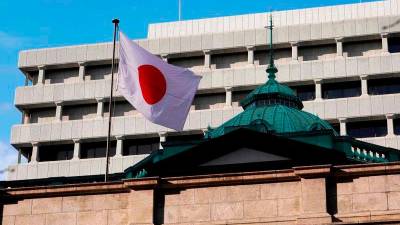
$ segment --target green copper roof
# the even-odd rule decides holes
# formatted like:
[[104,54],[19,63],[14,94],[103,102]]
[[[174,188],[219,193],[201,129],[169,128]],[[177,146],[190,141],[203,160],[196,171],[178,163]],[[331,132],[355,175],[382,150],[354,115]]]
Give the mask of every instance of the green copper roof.
[[247,108],[241,113],[215,129],[209,129],[206,134],[206,138],[214,138],[225,134],[239,127],[247,127],[251,129],[255,129],[260,131],[276,133],[280,134],[320,130],[331,130],[336,136],[337,134],[328,122],[325,121],[314,115],[304,111],[299,110],[295,108],[279,104],[258,107],[256,106],[252,106]]
[[280,84],[276,79],[276,74],[278,71],[274,63],[272,41],[272,18],[270,21],[270,57],[268,67],[266,71],[268,75],[268,81],[254,90],[240,102],[245,111],[215,129],[209,129],[206,134],[206,138],[214,138],[222,135],[234,129],[241,127],[246,127],[260,131],[278,133],[288,133],[303,132],[319,130],[332,130],[335,136],[337,134],[328,122],[322,120],[318,117],[302,110],[303,106],[302,102],[296,95],[292,89],[285,85]]

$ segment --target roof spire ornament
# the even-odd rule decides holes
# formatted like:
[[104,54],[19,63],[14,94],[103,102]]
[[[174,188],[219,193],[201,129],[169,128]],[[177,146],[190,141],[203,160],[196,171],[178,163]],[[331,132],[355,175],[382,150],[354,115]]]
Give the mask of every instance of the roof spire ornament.
[[274,61],[273,36],[273,29],[272,16],[272,12],[270,15],[269,26],[266,26],[267,29],[269,29],[270,39],[269,52],[270,54],[269,63],[268,67],[266,71],[268,74],[269,81],[270,80],[275,80],[276,76],[275,74],[279,71],[277,69],[275,66]]

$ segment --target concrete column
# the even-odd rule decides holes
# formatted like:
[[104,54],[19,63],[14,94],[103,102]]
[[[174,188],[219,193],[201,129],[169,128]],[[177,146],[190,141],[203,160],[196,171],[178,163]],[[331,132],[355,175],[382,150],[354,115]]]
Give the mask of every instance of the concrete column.
[[204,67],[209,68],[210,68],[211,62],[211,51],[209,50],[204,50],[203,52],[205,57],[204,60]]
[[163,143],[166,141],[167,133],[165,132],[159,132],[160,144],[159,149],[163,149],[162,144]]
[[298,60],[298,42],[290,42],[292,49],[292,60]]
[[319,100],[318,101],[322,100],[322,79],[316,79],[315,82],[315,100]]
[[23,115],[23,124],[29,124],[30,122],[30,112],[26,110],[24,110]]
[[85,70],[86,62],[78,62],[79,68],[79,74],[78,79],[79,77],[79,82],[83,82],[85,78],[84,79],[85,75]]
[[395,136],[394,131],[394,114],[386,114],[387,124],[387,136]]
[[118,157],[122,157],[123,155],[123,144],[124,136],[116,136],[117,142],[116,151],[116,155],[114,156]]
[[254,54],[255,46],[247,46],[248,56],[248,64],[254,64]]
[[80,156],[80,154],[81,140],[79,139],[73,139],[74,145],[73,157],[72,160],[79,160]]
[[39,67],[38,65],[38,69],[39,71],[38,76],[37,85],[43,85],[45,82],[45,71],[46,67],[44,65],[40,65]]
[[335,38],[337,50],[337,56],[342,57],[343,55],[343,37],[338,37],[336,38]]
[[388,38],[388,33],[384,32],[386,33],[381,33],[382,45],[382,53],[384,54],[389,53]]
[[346,125],[347,119],[345,118],[339,118],[338,121],[339,119],[340,127],[340,135],[343,136],[347,135],[347,130]]
[[21,148],[18,148],[18,155],[17,164],[21,164],[21,157],[22,159],[21,155],[22,157]]
[[39,145],[39,143],[37,142],[33,142],[31,143],[32,145],[32,152],[30,160],[30,163],[37,163],[38,161]]
[[168,54],[161,54],[161,58],[166,62],[168,62]]
[[97,104],[97,117],[99,118],[103,117],[104,111],[104,103],[105,99],[103,98],[96,98]]
[[55,117],[56,121],[61,121],[62,119],[62,109],[63,103],[61,102],[56,102],[56,113]]
[[362,75],[360,76],[361,80],[361,92],[362,96],[368,96],[368,76],[366,75]]
[[231,107],[232,105],[232,87],[225,87],[226,97],[226,107]]

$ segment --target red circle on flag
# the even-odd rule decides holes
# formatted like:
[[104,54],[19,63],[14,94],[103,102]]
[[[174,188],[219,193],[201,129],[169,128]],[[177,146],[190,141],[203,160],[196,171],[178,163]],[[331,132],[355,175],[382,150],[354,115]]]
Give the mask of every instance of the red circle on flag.
[[152,65],[142,65],[138,67],[139,82],[144,100],[149,104],[153,105],[154,104],[160,101],[164,96],[166,92],[166,82],[165,78],[163,74],[159,69]]

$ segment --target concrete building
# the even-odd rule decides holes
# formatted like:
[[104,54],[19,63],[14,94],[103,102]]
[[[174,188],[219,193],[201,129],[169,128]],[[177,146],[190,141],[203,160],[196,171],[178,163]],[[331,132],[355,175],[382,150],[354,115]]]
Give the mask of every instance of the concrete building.
[[[292,87],[303,102],[305,111],[315,114],[331,123],[341,135],[349,135],[370,143],[400,149],[400,89],[400,0],[388,0],[374,2],[295,10],[274,12],[275,35],[274,42],[279,81]],[[22,122],[11,129],[11,143],[29,162],[11,166],[8,180],[22,180],[52,177],[102,175],[105,167],[105,142],[107,130],[107,109],[110,80],[111,57],[112,43],[95,44],[20,51],[18,66],[27,78],[27,86],[16,88],[15,105],[23,114]],[[267,53],[268,38],[264,27],[267,23],[267,13],[255,14],[155,24],[150,24],[147,39],[137,40],[140,45],[172,64],[189,68],[203,77],[183,132],[178,133],[150,123],[139,114],[117,93],[112,128],[113,146],[110,169],[112,173],[119,173],[147,156],[151,151],[159,148],[161,142],[168,140],[188,140],[198,138],[209,126],[216,127],[242,111],[239,102],[256,86],[266,81]]]

